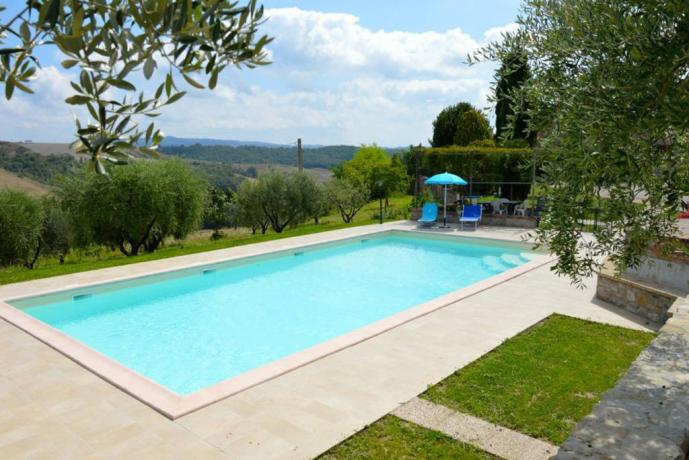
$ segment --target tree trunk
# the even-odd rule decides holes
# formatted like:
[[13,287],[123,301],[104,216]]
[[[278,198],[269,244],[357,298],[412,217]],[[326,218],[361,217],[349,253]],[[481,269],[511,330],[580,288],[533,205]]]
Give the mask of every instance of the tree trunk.
[[33,269],[36,262],[39,256],[42,246],[42,242],[40,238],[39,238],[37,247],[31,260],[30,261],[26,261],[25,266],[28,269]]
[[126,248],[124,239],[119,242],[119,248],[122,253],[127,257],[131,255],[129,251]]

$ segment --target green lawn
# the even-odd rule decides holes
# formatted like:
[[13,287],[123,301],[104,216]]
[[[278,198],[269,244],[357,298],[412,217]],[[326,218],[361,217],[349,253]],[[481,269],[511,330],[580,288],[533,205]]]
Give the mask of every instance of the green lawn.
[[388,459],[441,460],[445,459],[462,460],[496,459],[496,457],[466,444],[461,443],[439,432],[433,431],[402,420],[389,414],[331,449],[319,457],[320,460],[355,459]]
[[[230,232],[223,239],[212,241],[205,232],[203,237],[194,234],[185,240],[172,242],[152,253],[128,257],[117,251],[100,248],[96,251],[74,251],[67,255],[64,264],[60,264],[56,259],[41,259],[35,269],[31,270],[16,266],[0,269],[0,285],[17,282],[122,265],[183,255],[296,236],[355,226],[373,224],[377,223],[379,203],[375,201],[365,206],[355,217],[354,221],[344,225],[339,215],[334,213],[321,219],[319,225],[303,224],[278,234],[270,231],[264,235],[251,235],[249,231]],[[398,220],[407,218],[411,197],[407,196],[390,198],[389,209],[394,213],[385,220]]]
[[553,315],[527,331],[507,341],[499,347],[426,391],[421,397],[457,410],[559,445],[568,437],[576,423],[590,412],[603,393],[611,388],[653,338],[653,334],[580,320],[559,315]]

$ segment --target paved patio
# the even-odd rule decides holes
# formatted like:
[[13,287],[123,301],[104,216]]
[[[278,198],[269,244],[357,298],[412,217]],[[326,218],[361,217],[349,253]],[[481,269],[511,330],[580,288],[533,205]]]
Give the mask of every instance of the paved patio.
[[[591,280],[586,289],[577,289],[551,273],[548,266],[544,266],[458,302],[176,420],[171,421],[7,322],[0,320],[0,458],[30,458],[126,458],[130,460],[141,458],[234,458],[310,458],[322,452],[392,410],[527,327],[555,312],[636,329],[655,329],[654,325],[593,299],[595,283]],[[43,290],[201,262],[210,262],[257,249],[269,251],[365,233],[367,227],[359,227],[206,253],[0,287],[0,299],[18,293],[28,294]],[[522,230],[484,228],[467,235],[514,240],[522,238]],[[385,228],[410,228],[410,223],[384,224]]]

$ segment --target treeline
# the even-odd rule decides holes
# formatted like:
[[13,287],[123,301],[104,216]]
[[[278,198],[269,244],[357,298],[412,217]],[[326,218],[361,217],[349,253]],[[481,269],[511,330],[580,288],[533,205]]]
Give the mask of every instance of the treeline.
[[81,168],[80,163],[72,157],[65,155],[42,155],[20,146],[5,142],[0,142],[0,168],[7,170],[21,177],[25,177],[48,185],[54,185],[55,179],[61,176],[66,176]]
[[178,159],[136,160],[127,165],[110,167],[106,177],[86,168],[64,178],[61,187],[51,196],[34,198],[20,192],[0,190],[0,265],[22,265],[29,269],[34,268],[41,257],[58,257],[61,262],[72,249],[107,247],[128,256],[155,251],[169,238],[180,240],[202,227],[214,229],[214,238],[220,237],[222,227],[240,226],[265,233],[269,228],[278,233],[311,219],[318,223],[318,219],[337,209],[344,222],[351,222],[355,215],[372,197],[362,163],[350,168],[347,173],[325,185],[303,172],[284,173],[273,169],[258,175],[257,179],[245,180],[236,193],[214,187],[187,163]]
[[[237,147],[217,145],[196,145],[172,146],[163,147],[161,151],[165,154],[184,158],[229,163],[254,164],[271,164],[291,166],[297,166],[297,147],[276,147],[242,146]],[[352,159],[358,147],[341,145],[310,148],[304,149],[304,167],[309,168],[331,168],[344,161]]]

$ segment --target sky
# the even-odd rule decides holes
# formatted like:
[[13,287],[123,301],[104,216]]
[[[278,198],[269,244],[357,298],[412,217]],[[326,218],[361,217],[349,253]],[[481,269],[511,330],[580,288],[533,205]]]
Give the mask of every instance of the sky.
[[[488,42],[497,39],[503,31],[514,30],[519,6],[519,0],[430,0],[424,3],[417,0],[264,0],[268,19],[260,30],[275,38],[269,49],[272,65],[255,69],[227,69],[214,91],[189,88],[186,97],[163,112],[156,122],[166,135],[290,143],[301,137],[306,144],[377,144],[391,147],[425,143],[432,136],[432,121],[443,107],[466,100],[491,115],[487,100],[495,66],[492,62],[468,67],[465,56]],[[23,95],[16,91],[12,101],[0,101],[0,139],[64,142],[73,140],[75,109],[62,101],[72,93],[69,84],[75,73],[59,67],[60,55],[54,48],[39,53],[42,66],[32,84],[35,95]],[[0,13],[0,19],[11,13],[13,3],[20,4],[21,0],[10,0],[8,12]]]

